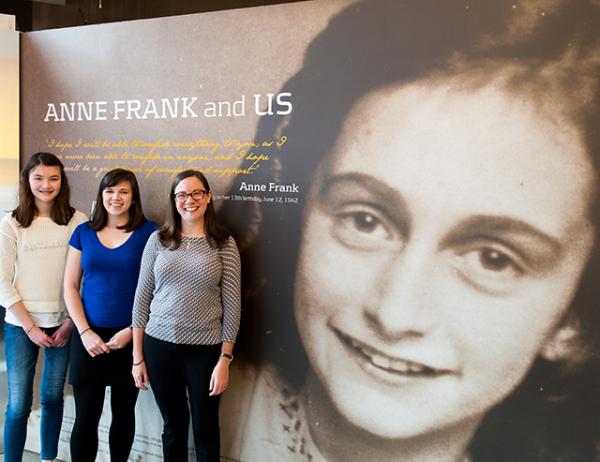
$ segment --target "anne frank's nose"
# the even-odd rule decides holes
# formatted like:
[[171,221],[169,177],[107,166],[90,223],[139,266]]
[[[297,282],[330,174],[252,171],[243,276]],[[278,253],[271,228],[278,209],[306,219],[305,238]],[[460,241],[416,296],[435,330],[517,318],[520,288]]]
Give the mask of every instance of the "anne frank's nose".
[[408,259],[409,255],[400,256],[393,264],[387,267],[388,271],[379,278],[372,297],[368,297],[364,312],[365,317],[374,330],[384,338],[392,340],[409,336],[422,336],[431,328],[435,319],[434,293],[436,289],[432,279],[435,272],[427,269],[427,265],[422,262],[411,263]]

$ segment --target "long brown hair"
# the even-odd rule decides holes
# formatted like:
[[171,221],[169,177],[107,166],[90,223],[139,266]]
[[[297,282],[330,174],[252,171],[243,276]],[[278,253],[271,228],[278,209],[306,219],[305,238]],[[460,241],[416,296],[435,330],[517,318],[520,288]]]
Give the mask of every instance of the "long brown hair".
[[[210,191],[210,187],[206,178],[200,171],[188,169],[181,172],[175,177],[171,186],[169,194],[169,205],[166,222],[160,229],[158,234],[159,239],[163,246],[171,250],[177,249],[181,243],[181,217],[176,208],[175,201],[175,190],[178,184],[186,178],[194,176],[201,181],[206,191]],[[210,200],[207,206],[204,216],[204,222],[205,232],[210,246],[214,248],[220,249],[225,245],[231,233],[225,227],[218,223],[214,209],[212,200]]]
[[61,189],[51,205],[50,218],[56,223],[60,225],[67,225],[74,214],[75,210],[70,204],[70,187],[64,170],[64,166],[60,160],[53,154],[46,152],[38,152],[31,156],[28,162],[22,170],[20,174],[19,191],[19,202],[17,207],[12,211],[12,215],[21,227],[25,228],[29,227],[34,219],[38,214],[38,210],[35,203],[34,197],[29,184],[29,176],[31,171],[39,165],[59,167],[61,176]]

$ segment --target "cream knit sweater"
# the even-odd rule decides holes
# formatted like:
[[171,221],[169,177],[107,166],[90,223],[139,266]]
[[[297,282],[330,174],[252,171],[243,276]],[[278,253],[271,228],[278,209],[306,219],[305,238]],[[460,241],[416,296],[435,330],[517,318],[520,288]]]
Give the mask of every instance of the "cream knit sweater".
[[58,225],[49,218],[43,217],[35,218],[29,228],[24,228],[9,214],[0,219],[0,304],[6,308],[5,321],[20,327],[20,323],[8,308],[19,301],[24,303],[34,323],[41,327],[53,327],[61,324],[66,316],[66,309],[62,292],[65,262],[69,239],[75,227],[88,219],[83,213],[77,211],[66,226]]

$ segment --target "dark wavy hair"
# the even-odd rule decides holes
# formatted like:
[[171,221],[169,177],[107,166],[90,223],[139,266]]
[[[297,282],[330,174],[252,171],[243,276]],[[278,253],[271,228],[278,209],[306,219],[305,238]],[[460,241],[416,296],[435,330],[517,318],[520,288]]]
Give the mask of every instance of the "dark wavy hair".
[[[181,217],[175,205],[175,190],[178,184],[187,177],[195,177],[201,181],[206,191],[210,191],[210,187],[207,179],[200,171],[189,169],[181,172],[175,177],[172,183],[169,194],[169,204],[166,221],[164,225],[159,229],[158,237],[163,246],[171,250],[177,249],[181,244]],[[219,223],[216,216],[212,198],[207,205],[204,217],[204,223],[206,235],[209,243],[213,248],[220,249],[225,245],[230,235],[228,229]]]
[[59,192],[52,204],[50,218],[56,223],[60,225],[67,225],[74,214],[75,210],[70,204],[70,189],[67,177],[62,162],[54,154],[47,152],[38,152],[33,154],[25,166],[21,171],[19,185],[19,201],[17,207],[12,211],[12,215],[22,228],[28,228],[38,213],[34,197],[29,184],[29,176],[32,170],[40,165],[60,167],[61,187]]
[[97,191],[95,209],[90,221],[91,228],[97,231],[105,227],[108,220],[108,214],[103,205],[103,200],[102,196],[103,192],[106,188],[112,187],[124,181],[130,182],[132,192],[132,202],[128,211],[129,215],[128,221],[123,225],[117,228],[130,232],[135,230],[142,226],[146,221],[143,211],[139,186],[135,174],[129,170],[118,168],[109,171],[102,178]]
[[[360,98],[376,90],[435,78],[470,76],[467,85],[484,87],[493,79],[510,76],[502,82],[506,90],[539,103],[553,98],[581,133],[598,177],[600,159],[600,4],[595,0],[518,1],[490,0],[467,3],[461,0],[363,0],[347,7],[309,44],[302,67],[279,91],[293,94],[293,113],[289,116],[277,115],[261,117],[254,142],[287,136],[284,152],[254,174],[253,182],[297,183],[299,190],[299,204],[304,204],[317,166],[334,146],[346,116]],[[475,461],[587,461],[600,460],[593,445],[600,440],[600,374],[599,357],[600,295],[600,204],[597,187],[589,212],[595,227],[595,246],[568,315],[580,326],[577,360],[558,363],[540,358],[514,393],[488,415],[469,449]],[[244,321],[238,340],[238,353],[257,363],[274,362],[292,385],[302,383],[308,364],[297,331],[292,311],[296,264],[303,221],[303,207],[265,203],[258,201],[226,201],[220,211],[240,246],[243,263]],[[242,178],[237,178],[229,191],[239,193]]]

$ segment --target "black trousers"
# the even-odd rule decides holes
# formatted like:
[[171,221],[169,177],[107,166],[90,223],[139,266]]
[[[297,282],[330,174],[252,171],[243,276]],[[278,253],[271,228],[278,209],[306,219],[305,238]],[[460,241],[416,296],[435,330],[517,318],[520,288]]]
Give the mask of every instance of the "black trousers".
[[[92,358],[84,348],[77,330],[74,329],[71,339],[71,362],[69,376],[70,382],[73,386],[76,414],[70,444],[72,462],[95,462],[98,446],[98,424],[102,413],[106,386],[111,386],[111,409],[112,417],[109,435],[109,448],[112,462],[126,462],[130,453],[135,434],[135,408],[138,392],[131,374],[132,343],[130,343],[124,348]],[[93,327],[94,331],[106,342],[122,328],[109,328]]]
[[[73,386],[73,387],[76,410],[76,417],[71,436],[70,445],[72,462],[95,462],[98,448],[98,425],[102,412],[105,393],[105,385]],[[111,386],[111,405],[112,419],[109,434],[109,446],[111,458],[111,462],[126,462],[130,453],[135,433],[135,407],[138,391],[134,384],[133,379],[130,383]]]
[[221,345],[180,345],[159,340],[148,335],[144,335],[144,354],[151,386],[164,423],[162,438],[164,462],[179,462],[188,460],[187,442],[190,414],[191,409],[193,437],[196,451],[197,462],[218,462],[220,453],[220,438],[218,410],[219,406],[219,396],[209,397],[210,379],[214,368],[219,359]]

